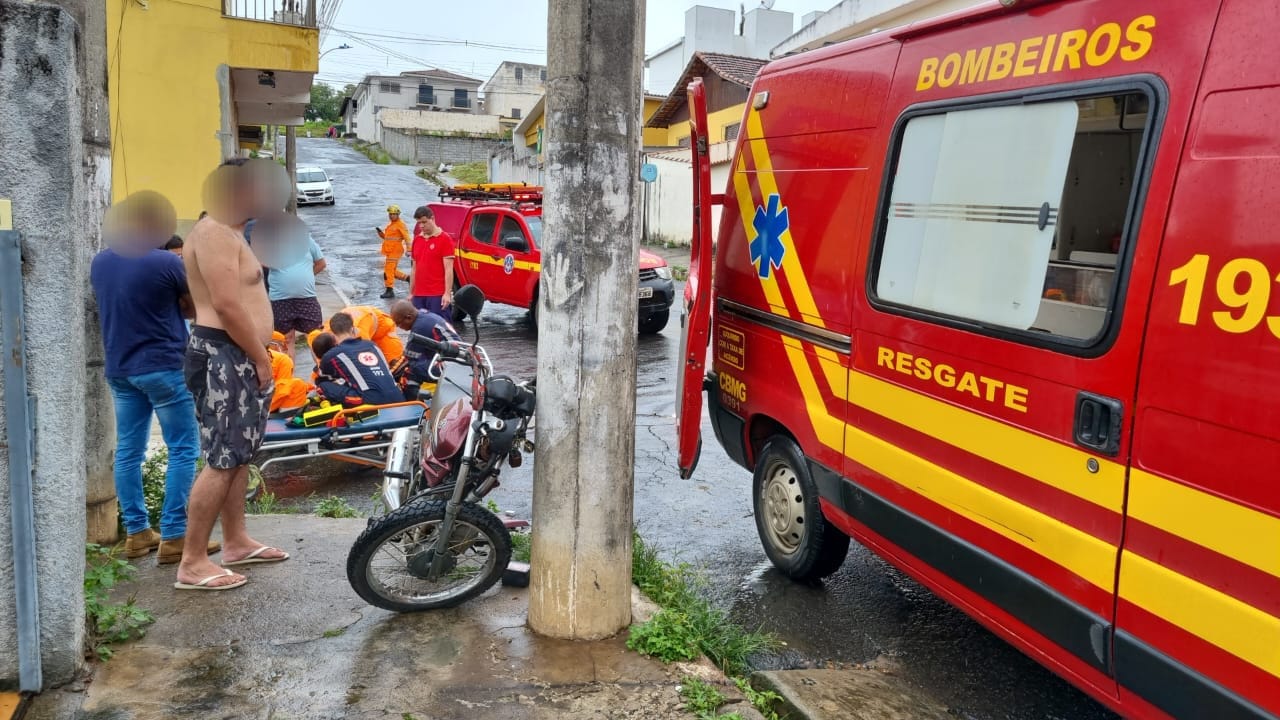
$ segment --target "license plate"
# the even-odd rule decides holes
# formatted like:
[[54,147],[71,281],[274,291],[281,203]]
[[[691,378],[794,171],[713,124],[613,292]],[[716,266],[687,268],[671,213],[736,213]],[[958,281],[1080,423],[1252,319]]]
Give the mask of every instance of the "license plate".
[[653,297],[653,287],[639,287],[639,299],[646,299]]

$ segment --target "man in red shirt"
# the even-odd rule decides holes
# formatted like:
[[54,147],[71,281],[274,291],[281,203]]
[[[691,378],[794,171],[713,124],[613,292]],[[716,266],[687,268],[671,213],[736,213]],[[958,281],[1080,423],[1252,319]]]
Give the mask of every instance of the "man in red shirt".
[[411,252],[413,270],[411,282],[412,303],[416,308],[443,315],[443,309],[451,305],[454,274],[455,244],[453,239],[435,223],[433,210],[426,206],[421,206],[415,210],[414,216],[416,223]]

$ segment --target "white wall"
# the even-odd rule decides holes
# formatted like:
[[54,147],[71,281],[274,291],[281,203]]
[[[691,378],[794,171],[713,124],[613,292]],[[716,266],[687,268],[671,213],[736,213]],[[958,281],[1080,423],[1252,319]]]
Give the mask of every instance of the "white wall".
[[505,145],[490,155],[489,163],[489,181],[497,183],[504,182],[517,183],[522,182],[532,185],[544,186],[545,174],[541,163],[536,156],[528,155],[517,155],[512,145]]
[[[544,83],[542,76],[546,68],[540,65],[521,63],[503,62],[493,76],[485,85],[485,113],[512,118],[517,116],[511,111],[518,110],[520,119],[525,117],[543,95]],[[523,72],[520,80],[516,79],[515,70],[518,66]]]
[[645,59],[647,70],[645,85],[647,91],[664,95],[670,93],[696,51],[728,54],[756,58],[767,58],[771,49],[792,34],[794,19],[792,13],[758,7],[747,12],[744,18],[742,35],[738,35],[738,15],[735,11],[696,5],[685,12],[685,34],[681,42]]
[[498,135],[501,131],[499,119],[496,115],[482,115],[415,109],[384,108],[378,114],[378,121],[381,127],[447,133],[467,133],[473,135]]
[[[658,166],[658,178],[642,190],[647,234],[646,242],[673,241],[683,244],[689,244],[692,237],[692,209],[693,205],[692,166],[688,160],[671,159],[658,156],[649,156],[646,161]],[[711,193],[725,192],[733,163],[726,161],[714,163],[711,169]],[[722,207],[717,205],[712,207],[712,218],[713,238],[718,231]],[[729,143],[721,143],[711,147],[721,147],[726,157],[731,150]]]

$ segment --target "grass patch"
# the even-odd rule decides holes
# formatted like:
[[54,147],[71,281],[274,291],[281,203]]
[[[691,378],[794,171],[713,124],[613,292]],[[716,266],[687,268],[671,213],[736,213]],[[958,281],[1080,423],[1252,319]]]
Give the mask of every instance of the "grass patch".
[[355,150],[363,154],[376,164],[385,165],[392,164],[394,161],[390,154],[385,151],[380,145],[366,143],[362,141],[357,141],[351,145]]
[[86,566],[83,587],[86,616],[86,656],[105,661],[113,656],[112,645],[143,637],[147,626],[154,622],[154,617],[148,610],[138,607],[133,596],[123,603],[112,603],[109,599],[110,591],[122,582],[133,580],[136,569],[126,561],[117,556],[115,550],[88,543],[85,548]]
[[[768,720],[778,720],[772,706],[778,698],[775,693],[754,691],[743,676],[748,670],[747,660],[751,655],[774,648],[779,642],[772,635],[743,628],[730,620],[725,612],[715,607],[704,598],[705,576],[688,563],[671,564],[662,560],[656,547],[649,544],[633,532],[632,580],[641,591],[662,608],[649,622],[632,626],[627,643],[629,648],[666,662],[694,660],[701,652],[723,671]],[[713,708],[698,718],[730,718],[734,716],[716,716]]]
[[324,631],[322,635],[323,638],[335,638],[343,635],[346,631],[346,627],[341,627]]
[[488,170],[487,163],[483,162],[472,162],[454,165],[450,173],[454,177],[464,184],[480,184],[488,182]]
[[279,505],[279,500],[274,493],[264,490],[253,500],[246,504],[246,512],[249,514],[261,515],[262,514],[291,514],[293,509]]
[[517,531],[511,533],[512,551],[512,559],[518,562],[529,563],[531,555],[531,535],[527,532],[521,532]]
[[323,499],[316,504],[314,511],[317,516],[328,518],[352,518],[359,517],[359,512],[353,507],[343,498],[331,495]]

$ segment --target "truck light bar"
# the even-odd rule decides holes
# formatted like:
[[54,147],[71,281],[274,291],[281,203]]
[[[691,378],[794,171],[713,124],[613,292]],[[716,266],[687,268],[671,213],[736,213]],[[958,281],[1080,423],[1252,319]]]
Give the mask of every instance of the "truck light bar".
[[467,184],[441,188],[438,196],[443,200],[498,201],[541,204],[543,197],[543,188],[539,186],[533,186],[522,183],[518,184],[506,183],[491,183],[487,184]]

